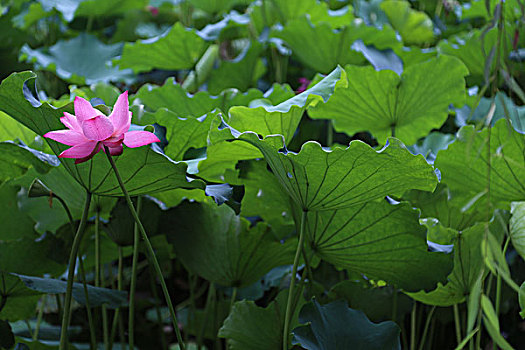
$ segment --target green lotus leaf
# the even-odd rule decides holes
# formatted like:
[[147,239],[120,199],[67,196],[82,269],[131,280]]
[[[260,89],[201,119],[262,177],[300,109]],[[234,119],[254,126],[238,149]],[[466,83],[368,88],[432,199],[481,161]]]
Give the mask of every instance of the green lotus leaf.
[[54,72],[61,78],[75,84],[91,84],[99,82],[120,81],[132,78],[130,70],[121,70],[117,67],[111,66],[111,60],[118,56],[122,49],[122,44],[107,45],[98,40],[95,36],[83,33],[72,39],[59,41],[54,45],[48,48],[32,49],[26,44],[20,51],[20,59],[30,63],[34,63],[37,68],[48,70]]
[[177,229],[172,232],[168,233],[168,239],[173,243],[176,255],[188,270],[208,280],[224,286],[245,287],[257,281],[274,267],[292,263],[296,241],[290,240],[283,244],[276,240],[267,225],[259,224],[250,229],[248,221],[237,216],[230,207],[185,202],[170,211],[170,224]]
[[43,11],[48,12],[54,9],[60,12],[66,21],[70,22],[77,16],[106,16],[119,14],[132,9],[139,9],[144,7],[149,3],[144,0],[64,0],[39,0]]
[[451,306],[463,302],[470,293],[476,282],[480,277],[484,263],[481,253],[481,242],[483,238],[486,226],[483,222],[470,227],[460,232],[449,231],[455,235],[451,235],[449,244],[454,244],[454,267],[448,278],[448,282],[444,285],[440,283],[436,289],[430,292],[420,291],[416,293],[406,293],[412,298],[425,304],[441,306]]
[[513,246],[523,259],[525,259],[525,202],[514,202],[511,207],[511,211],[512,215],[510,222],[509,233],[512,240],[512,244]]
[[256,147],[262,154],[280,183],[297,206],[307,211],[339,209],[365,203],[389,195],[400,194],[409,189],[417,189],[431,191],[435,188],[437,181],[433,168],[420,156],[413,156],[400,141],[394,138],[389,139],[389,145],[379,152],[361,141],[352,141],[347,149],[337,147],[331,151],[326,151],[315,141],[304,143],[299,153],[282,151],[284,144],[282,135],[271,135],[261,140],[254,132],[241,133],[231,128],[225,127],[209,135],[216,142],[222,140],[240,140],[252,147]]
[[26,287],[16,276],[0,271],[0,303],[4,304],[0,311],[0,319],[4,319],[13,322],[19,320],[25,320],[34,316],[38,300],[41,298],[41,294]]
[[12,142],[0,142],[0,184],[12,179],[15,179],[22,176],[27,173],[30,169],[34,169],[38,173],[43,175],[59,164],[58,160],[53,156],[34,150],[22,145],[18,145]]
[[37,134],[32,131],[6,114],[0,111],[0,141],[12,141],[19,140],[29,146],[33,143]]
[[[227,338],[231,350],[243,350],[247,349],[256,350],[273,350],[282,348],[282,341],[284,321],[288,291],[283,289],[278,295],[266,308],[259,307],[252,301],[241,301],[234,304],[229,316],[224,322],[218,333],[219,337]],[[291,327],[299,325],[298,318],[299,311],[305,302],[303,298],[298,298],[290,323]]]
[[37,237],[33,229],[34,223],[32,219],[25,213],[19,210],[17,203],[17,193],[19,190],[19,186],[12,186],[8,184],[2,184],[0,187],[0,221],[2,224],[2,230],[0,230],[0,242],[6,242],[23,238],[31,238],[36,239]]
[[433,23],[429,16],[424,12],[417,11],[411,8],[409,2],[403,0],[399,1],[393,0],[382,2],[380,6],[388,18],[394,29],[399,32],[405,44],[410,45],[414,44],[419,45],[432,42],[434,38]]
[[[344,74],[341,68],[337,68],[309,89],[276,105],[262,104],[254,107],[236,106],[231,108],[226,118],[229,125],[240,131],[251,131],[263,136],[278,134],[283,135],[287,143],[291,140],[298,126],[304,112],[307,108],[327,101]],[[221,179],[226,168],[234,169],[236,161],[259,158],[261,154],[256,148],[248,144],[232,143],[213,143],[214,134],[210,135],[212,141],[207,150],[207,159],[199,163],[199,175],[205,178]],[[278,93],[279,97],[288,94]]]
[[137,73],[155,69],[173,70],[193,68],[198,59],[202,56],[208,45],[197,33],[194,29],[185,28],[179,21],[174,26],[160,36],[145,40],[140,40],[134,43],[126,43],[122,52],[121,58],[116,61],[120,68],[130,68]]
[[[419,212],[406,203],[391,205],[384,200],[368,202],[343,209],[307,212],[305,244],[312,252],[322,259],[338,267],[362,273],[371,278],[384,280],[405,290],[413,291],[434,289],[438,282],[445,282],[452,268],[452,256],[441,253],[428,252],[426,229],[419,224]],[[428,275],[428,269],[432,269],[433,273]]]
[[294,343],[299,345],[308,350],[341,349],[373,350],[400,349],[400,330],[395,322],[387,321],[376,324],[372,323],[362,312],[348,308],[347,302],[342,300],[336,301],[322,306],[314,300],[302,307],[299,316],[299,322],[307,324],[294,329]]
[[[474,126],[466,126],[460,129],[456,141],[450,145],[447,150],[440,151],[434,165],[441,171],[442,181],[450,188],[452,195],[461,198],[462,206],[471,206],[478,201],[484,203],[488,199],[486,190],[490,187],[490,202],[495,206],[507,208],[512,201],[525,201],[525,160],[523,156],[525,149],[525,135],[514,130],[504,118],[496,123],[493,128],[476,132]],[[490,160],[486,157],[490,156]]]
[[265,72],[266,68],[262,62],[260,56],[263,50],[262,44],[258,43],[257,41],[253,41],[243,49],[241,53],[235,58],[231,60],[221,60],[218,68],[212,70],[209,78],[207,82],[208,91],[213,94],[218,94],[222,91],[228,88],[235,88],[241,91],[245,91],[256,85],[257,81]]
[[337,65],[358,64],[363,64],[365,59],[361,52],[355,51],[350,48],[355,41],[360,40],[367,45],[374,45],[377,49],[393,48],[400,47],[402,44],[397,41],[395,33],[390,27],[385,27],[381,30],[374,27],[368,26],[363,23],[359,24],[352,22],[338,31],[334,31],[330,24],[323,22],[313,25],[307,17],[303,17],[290,21],[282,31],[273,31],[272,36],[282,39],[290,46],[293,52],[299,59],[303,63],[318,72],[326,74],[332,71]]
[[[124,153],[115,160],[120,173],[130,195],[137,195],[162,191],[177,188],[204,188],[204,184],[200,181],[189,182],[186,177],[187,164],[174,162],[163,154],[154,150],[150,147],[141,147],[133,149],[126,149]],[[72,112],[71,104],[61,108],[57,109],[46,103],[41,103],[25,92],[23,87],[37,76],[31,72],[14,73],[0,84],[0,109],[33,131],[40,135],[52,130],[58,130],[64,128],[59,119],[65,111]],[[87,190],[94,194],[112,196],[118,196],[122,195],[121,191],[110,165],[104,154],[99,153],[90,161],[75,165],[73,159],[62,159],[61,163],[76,180]],[[49,145],[55,154],[59,154],[68,147],[53,141],[48,141]]]
[[220,14],[226,12],[236,5],[246,5],[250,3],[250,0],[189,0],[189,3],[199,9],[211,14],[215,15]]
[[465,81],[463,77],[468,74],[466,67],[456,58],[441,56],[422,63],[412,65],[405,69],[401,76],[389,70],[376,71],[371,67],[347,66],[346,71],[348,78],[348,86],[342,85],[336,89],[333,95],[326,104],[321,104],[309,110],[309,115],[313,118],[323,119],[332,118],[336,130],[351,135],[363,131],[369,131],[380,143],[384,143],[387,137],[393,134],[408,144],[413,144],[421,137],[426,136],[433,128],[438,128],[446,121],[450,104],[460,107],[465,102]]

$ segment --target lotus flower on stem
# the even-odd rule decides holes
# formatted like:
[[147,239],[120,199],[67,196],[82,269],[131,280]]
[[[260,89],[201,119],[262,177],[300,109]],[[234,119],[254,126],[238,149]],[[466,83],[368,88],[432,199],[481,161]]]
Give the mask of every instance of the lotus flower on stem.
[[81,163],[90,159],[106,146],[109,150],[111,155],[120,155],[123,151],[123,144],[130,148],[134,148],[161,141],[152,133],[147,131],[129,131],[131,123],[131,118],[132,114],[129,110],[128,94],[127,91],[119,96],[114,106],[112,113],[108,116],[96,109],[86,100],[77,96],[74,101],[74,109],[75,115],[65,112],[63,117],[59,119],[68,129],[48,132],[42,136],[73,147],[62,152],[58,157],[65,158],[71,158],[75,159],[75,164]]

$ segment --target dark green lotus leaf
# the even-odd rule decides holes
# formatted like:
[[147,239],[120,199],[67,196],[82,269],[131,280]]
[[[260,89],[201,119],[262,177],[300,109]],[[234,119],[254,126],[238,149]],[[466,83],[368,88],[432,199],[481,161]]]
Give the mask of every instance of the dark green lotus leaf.
[[4,320],[0,320],[0,349],[8,349],[12,348],[15,344],[15,338],[10,325],[8,321]]
[[122,44],[107,45],[98,40],[96,37],[89,34],[83,33],[72,39],[59,41],[54,45],[48,48],[32,49],[26,44],[21,50],[20,55],[21,60],[28,62],[35,63],[36,68],[43,69],[55,72],[59,77],[69,82],[76,84],[92,84],[98,82],[120,81],[131,78],[131,70],[119,70],[119,68],[111,65],[111,60],[118,56],[122,49]]
[[361,141],[352,141],[348,148],[336,148],[330,151],[324,150],[319,143],[313,141],[305,143],[298,154],[283,151],[284,144],[282,135],[275,135],[261,139],[253,132],[240,133],[232,128],[224,127],[216,132],[212,126],[211,139],[216,142],[223,140],[242,140],[250,146],[258,148],[263,155],[280,183],[295,203],[303,209],[309,211],[339,209],[365,203],[389,195],[400,194],[409,189],[417,189],[431,191],[435,188],[437,181],[433,168],[420,156],[413,156],[398,139],[390,138],[389,145],[379,152]]
[[129,11],[144,9],[149,4],[149,0],[81,0],[79,5],[75,13],[76,17],[82,16],[85,17],[95,16],[99,17],[103,16],[107,17],[124,14]]
[[37,173],[44,174],[59,164],[58,160],[53,156],[31,149],[25,146],[16,144],[8,141],[9,142],[0,142],[0,184],[6,181],[20,177],[27,173],[30,169],[34,169]]
[[462,230],[468,228],[477,222],[486,221],[486,209],[478,205],[475,205],[469,208],[464,208],[464,203],[461,203],[461,198],[453,197],[449,190],[443,183],[439,184],[434,192],[428,192],[416,190],[409,191],[403,195],[403,199],[408,201],[415,207],[421,209],[421,216],[427,218],[437,218],[442,225],[458,230]]
[[511,208],[512,216],[510,220],[509,233],[512,240],[512,244],[513,246],[523,259],[525,259],[525,202],[513,202]]
[[433,23],[429,16],[424,12],[417,11],[411,8],[409,2],[404,0],[395,0],[382,2],[380,6],[388,18],[394,29],[399,32],[403,40],[406,45],[419,45],[432,42],[434,38]]
[[[110,309],[114,309],[127,306],[128,302],[127,297],[127,292],[104,288],[95,287],[87,285],[90,306],[95,307],[105,305]],[[67,282],[62,280],[19,275],[14,275],[17,277],[24,283],[27,288],[39,292],[49,294],[62,294],[66,292],[66,286]],[[74,282],[73,287],[73,297],[79,304],[84,305],[86,304],[84,289],[83,284]]]
[[22,238],[31,238],[35,239],[37,238],[33,228],[34,224],[33,220],[25,213],[19,210],[17,203],[17,192],[21,189],[17,186],[12,186],[8,184],[2,184],[0,187],[0,221],[2,224],[2,228],[0,231],[0,242],[6,242]]
[[226,286],[244,287],[250,285],[258,280],[274,267],[292,263],[296,242],[290,240],[283,244],[275,240],[271,231],[267,225],[259,224],[250,229],[248,221],[236,215],[230,207],[185,202],[170,211],[170,226],[174,228],[168,235],[169,239],[173,244],[178,259],[192,272],[210,281]]
[[424,155],[428,162],[432,164],[434,161],[438,152],[439,151],[447,148],[449,144],[455,140],[455,136],[451,134],[445,134],[438,132],[432,132],[423,139],[420,139],[417,143],[407,148],[414,154],[420,154]]
[[[385,200],[362,203],[345,209],[308,212],[306,227],[306,246],[320,258],[333,264],[338,267],[352,270],[366,275],[372,278],[384,280],[405,290],[413,291],[434,289],[438,282],[445,282],[452,268],[452,257],[448,254],[428,252],[426,228],[419,224],[419,212],[406,203],[391,205]],[[428,275],[429,269],[434,272]]]
[[[285,313],[288,294],[288,290],[283,290],[278,295],[266,308],[259,307],[252,301],[240,301],[235,303],[230,314],[219,331],[218,336],[228,339],[228,343],[231,350],[273,350],[282,348],[282,339]],[[299,325],[298,319],[299,311],[305,303],[304,299],[300,297],[295,306],[295,311],[291,318],[290,326],[293,327]]]
[[175,82],[173,78],[168,78],[162,87],[148,84],[143,85],[134,97],[146,106],[148,110],[155,111],[162,108],[167,109],[180,117],[190,117],[197,118],[216,109],[227,112],[231,106],[242,105],[246,106],[252,101],[256,99],[260,99],[264,97],[262,91],[255,89],[250,89],[245,93],[241,93],[237,90],[233,89],[226,90],[215,96],[211,95],[207,92],[201,91],[191,95],[180,85]]
[[245,91],[256,85],[258,79],[265,73],[266,69],[260,57],[263,50],[263,45],[256,41],[249,43],[238,56],[232,60],[221,60],[219,68],[213,69],[207,82],[208,91],[213,94],[218,94],[222,91],[228,88],[235,88],[241,91]]
[[397,315],[402,318],[411,311],[413,304],[411,299],[406,295],[391,286],[377,287],[361,281],[346,280],[336,284],[330,289],[329,296],[331,300],[344,298],[352,309],[363,311],[368,318],[374,322],[378,322],[392,318],[392,311],[395,306],[397,309]]
[[147,40],[140,40],[134,43],[126,43],[123,49],[121,58],[116,61],[120,68],[131,68],[135,73],[140,72],[149,71],[153,69],[176,70],[193,68],[197,61],[202,55],[206,49],[208,44],[197,33],[194,29],[185,28],[179,21],[173,27],[161,35]]
[[401,349],[400,342],[400,330],[396,323],[389,321],[374,324],[360,311],[348,308],[347,302],[342,300],[336,301],[322,306],[314,299],[302,308],[299,315],[299,322],[308,324],[294,329],[294,344],[301,345],[304,349],[311,350],[345,349],[372,350]]
[[[150,147],[141,147],[133,149],[126,148],[123,154],[116,159],[117,166],[130,195],[137,195],[178,188],[204,188],[204,184],[200,181],[189,182],[186,177],[187,164],[174,162],[163,154]],[[24,85],[35,78],[35,74],[31,72],[14,73],[0,84],[0,109],[41,136],[49,131],[54,130],[65,129],[59,120],[65,111],[72,112],[72,104],[57,109],[46,103],[41,103],[23,91]],[[76,165],[72,159],[62,159],[62,164],[75,179],[85,188],[95,194],[111,196],[118,196],[122,194],[108,161],[103,153],[99,153],[90,161]],[[49,141],[52,151],[58,155],[68,147],[53,141]]]
[[9,272],[32,275],[37,275],[50,274],[57,277],[65,271],[68,253],[61,248],[61,241],[51,234],[46,234],[39,238],[23,238],[6,242],[0,240],[0,271]]
[[351,46],[356,40],[360,40],[367,45],[373,45],[379,49],[392,48],[400,47],[402,44],[397,41],[395,31],[391,28],[386,26],[381,30],[374,27],[368,26],[363,23],[359,24],[351,22],[339,31],[335,31],[330,24],[323,22],[314,26],[306,16],[290,21],[282,31],[272,32],[272,36],[282,39],[289,45],[301,62],[318,72],[326,74],[333,70],[337,65],[358,64],[364,63],[365,59],[361,52],[352,50]]
[[244,185],[245,191],[241,206],[241,214],[246,217],[260,217],[271,226],[278,237],[283,238],[289,235],[295,228],[293,225],[293,215],[290,204],[290,199],[282,189],[277,180],[269,170],[268,172],[266,162],[253,160],[242,164],[241,170],[239,176],[239,181]]
[[[229,125],[240,131],[251,131],[263,136],[278,134],[283,135],[287,143],[291,140],[298,126],[304,112],[308,107],[326,102],[341,79],[342,69],[338,66],[336,69],[309,89],[276,105],[261,104],[253,107],[237,106],[230,108],[229,115],[225,117]],[[205,178],[221,179],[226,169],[233,169],[238,161],[259,158],[261,153],[252,145],[237,143],[212,143],[207,147],[207,159],[199,163],[199,175]],[[288,94],[279,92],[278,96],[285,96]]]
[[0,111],[0,141],[14,141],[19,140],[29,146],[33,143],[37,135],[26,127],[20,123],[10,117],[6,114]]
[[[525,201],[525,159],[523,155],[525,151],[525,135],[516,131],[508,124],[506,120],[502,119],[495,124],[490,130],[486,128],[476,133],[474,126],[465,126],[459,130],[457,140],[449,146],[447,150],[440,151],[434,164],[441,172],[442,180],[450,189],[453,195],[461,198],[462,206],[471,206],[477,201],[486,202],[487,196],[487,188],[490,188],[490,201],[494,205],[506,208],[513,201]],[[490,162],[487,157],[490,152]],[[490,187],[488,181],[488,175],[490,179]]]
[[19,320],[25,320],[34,316],[38,300],[42,297],[40,294],[26,287],[20,280],[20,279],[8,273],[0,271],[0,303],[5,303],[4,307],[0,310],[0,319],[4,319],[13,322]]
[[485,224],[481,223],[470,227],[460,232],[455,232],[455,236],[450,237],[450,244],[454,244],[454,267],[451,273],[448,277],[448,282],[444,285],[440,283],[436,289],[430,292],[420,291],[416,293],[406,293],[415,300],[431,305],[444,306],[449,306],[463,302],[470,293],[474,285],[481,275],[484,264],[481,254],[481,244],[485,231]]
[[246,5],[251,2],[248,0],[189,0],[189,3],[199,9],[211,14],[215,15],[223,13],[229,11],[233,6],[238,5]]
[[413,144],[421,137],[426,136],[431,129],[438,128],[446,121],[450,104],[460,107],[465,102],[465,81],[463,77],[468,74],[466,67],[456,58],[441,56],[422,63],[412,65],[405,69],[401,77],[389,70],[377,71],[371,67],[348,66],[346,70],[348,77],[348,85],[336,88],[334,94],[327,103],[309,110],[309,115],[313,118],[325,119],[333,118],[335,130],[352,135],[358,132],[369,131],[380,143],[384,143],[387,137],[393,134],[408,144]]

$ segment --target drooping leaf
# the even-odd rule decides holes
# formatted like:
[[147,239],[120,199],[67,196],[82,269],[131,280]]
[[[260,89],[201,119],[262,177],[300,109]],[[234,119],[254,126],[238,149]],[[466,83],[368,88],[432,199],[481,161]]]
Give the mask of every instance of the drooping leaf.
[[344,132],[350,135],[363,131],[369,131],[377,138],[379,143],[384,143],[387,137],[393,134],[408,144],[414,144],[420,137],[424,136],[431,130],[439,127],[446,121],[450,104],[457,106],[463,105],[465,98],[465,82],[463,77],[469,73],[464,66],[458,59],[442,56],[406,68],[401,76],[389,70],[376,71],[371,67],[348,66],[346,70],[348,77],[348,86],[339,86],[326,104],[321,104],[309,110],[309,115],[313,118],[333,118],[334,127],[337,131]]
[[[491,130],[488,137],[489,128],[476,133],[474,126],[466,126],[460,129],[456,141],[450,145],[447,150],[440,151],[434,165],[441,171],[442,181],[451,189],[453,196],[461,197],[464,204],[475,202],[481,200],[486,201],[487,188],[490,188],[490,200],[493,205],[507,207],[511,201],[525,201],[525,160],[523,156],[525,149],[525,136],[512,129],[505,120],[499,120]],[[490,187],[488,187],[488,178],[490,178]],[[490,152],[490,162],[487,157]]]
[[22,145],[18,145],[12,142],[0,142],[0,184],[9,180],[20,177],[27,173],[30,169],[34,169],[37,173],[44,174],[59,164],[57,158]]
[[119,81],[131,78],[131,70],[119,70],[119,68],[112,66],[111,60],[118,56],[122,49],[122,44],[107,45],[98,40],[95,36],[83,33],[72,39],[59,41],[54,45],[48,48],[32,49],[26,44],[21,51],[21,59],[27,62],[35,63],[37,68],[53,71],[61,78],[76,84],[91,84],[99,82]]
[[168,234],[169,240],[173,242],[176,255],[189,270],[208,280],[224,286],[244,287],[257,281],[274,267],[292,263],[295,248],[295,242],[290,240],[283,244],[275,240],[268,226],[263,224],[250,228],[247,220],[235,215],[232,209],[225,205],[219,206],[185,202],[170,211],[170,226],[177,228]]
[[[204,188],[204,184],[200,181],[189,182],[186,178],[186,164],[174,162],[163,154],[149,147],[142,147],[133,149],[126,149],[123,154],[116,159],[117,166],[130,195],[136,195],[166,190],[176,188]],[[13,73],[0,84],[0,109],[38,134],[42,135],[51,130],[58,130],[64,128],[59,119],[65,111],[72,112],[72,106],[68,105],[60,109],[56,109],[46,103],[41,103],[34,98],[24,86],[35,78],[35,74],[31,72]],[[120,196],[121,192],[110,165],[104,154],[99,153],[90,161],[75,165],[72,159],[62,159],[62,164],[75,179],[85,188],[95,194],[111,196]],[[48,141],[54,153],[58,155],[68,147],[53,141]]]
[[[416,291],[423,289],[429,290],[434,288],[438,282],[445,282],[452,268],[452,257],[448,254],[428,252],[426,229],[419,224],[419,213],[406,203],[391,205],[384,200],[364,203],[343,209],[308,212],[306,226],[306,246],[316,255],[340,268],[349,269],[366,275],[371,278],[384,280],[405,290]],[[429,269],[434,272],[428,275]]]
[[511,212],[512,216],[510,220],[509,227],[509,232],[512,243],[513,246],[523,259],[525,259],[525,202],[515,202],[511,204]]
[[[104,305],[111,309],[127,306],[127,292],[104,288],[94,287],[88,284],[88,293],[90,306],[93,307]],[[61,280],[20,275],[16,275],[25,285],[28,288],[38,292],[50,294],[61,294],[66,292],[66,286],[67,282]],[[85,306],[86,302],[83,284],[75,282],[73,285],[73,298],[80,304]]]
[[389,145],[379,152],[360,141],[352,141],[347,149],[337,147],[331,151],[326,151],[315,141],[304,143],[299,153],[282,151],[284,144],[282,136],[271,136],[261,139],[253,132],[240,133],[234,129],[226,127],[216,133],[217,140],[238,140],[258,149],[263,155],[280,183],[295,203],[303,209],[309,211],[338,209],[365,203],[389,194],[399,194],[409,189],[434,190],[436,183],[436,177],[432,168],[421,156],[413,156],[398,139],[389,138]]
[[0,311],[0,318],[13,322],[18,320],[31,318],[35,313],[36,306],[40,296],[38,293],[29,289],[16,277],[8,273],[0,271],[0,303],[4,303],[3,307]]
[[161,35],[147,40],[140,40],[135,43],[126,43],[123,49],[121,58],[116,61],[120,68],[131,68],[135,73],[147,71],[154,69],[176,70],[192,68],[204,52],[208,44],[197,33],[194,29],[185,28],[179,21],[173,27]]
[[308,324],[294,329],[294,343],[298,344],[308,350],[353,349],[372,350],[401,349],[399,336],[401,331],[394,322],[388,321],[377,324],[372,323],[362,312],[348,308],[347,302],[340,300],[322,306],[314,299],[302,308],[299,317],[299,322]]
[[363,24],[350,23],[339,31],[334,31],[332,27],[327,23],[323,22],[313,25],[307,17],[303,16],[289,22],[282,31],[274,32],[272,36],[282,39],[292,48],[293,52],[299,59],[303,63],[318,72],[326,74],[333,70],[337,65],[358,64],[364,63],[365,59],[361,52],[352,50],[351,46],[356,40],[360,40],[367,45],[374,45],[377,49],[393,48],[401,46],[396,38],[395,33],[390,27],[384,27],[382,30]]
[[[240,301],[235,303],[232,310],[220,329],[218,335],[227,339],[231,350],[243,350],[247,349],[256,350],[273,350],[282,348],[282,339],[287,297],[288,297],[288,290],[283,290],[279,294],[266,308],[259,307],[252,301]],[[304,299],[299,297],[294,309],[295,311],[291,318],[290,326],[293,327],[299,324],[298,319],[299,311],[304,303]]]
[[433,22],[426,13],[412,9],[409,2],[404,0],[392,0],[382,2],[380,6],[385,13],[393,27],[399,32],[406,46],[414,44],[419,45],[432,42],[434,38],[433,26]]

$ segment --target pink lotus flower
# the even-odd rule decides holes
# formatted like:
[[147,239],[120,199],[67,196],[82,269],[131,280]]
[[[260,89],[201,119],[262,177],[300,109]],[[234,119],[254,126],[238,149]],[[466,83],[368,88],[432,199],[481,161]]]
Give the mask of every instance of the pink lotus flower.
[[58,157],[65,158],[71,158],[75,159],[75,164],[81,163],[90,159],[97,153],[103,149],[103,146],[107,146],[111,155],[120,155],[123,151],[122,142],[128,147],[134,148],[161,141],[152,133],[147,131],[129,131],[131,123],[131,113],[129,110],[128,93],[126,91],[118,97],[112,112],[109,116],[105,116],[103,113],[92,107],[88,101],[82,98],[77,96],[74,101],[74,106],[75,116],[65,112],[64,117],[60,118],[61,122],[69,129],[48,132],[43,136],[72,147],[62,152]]

